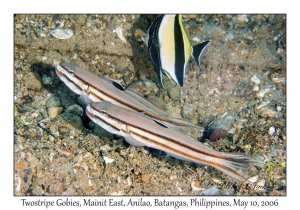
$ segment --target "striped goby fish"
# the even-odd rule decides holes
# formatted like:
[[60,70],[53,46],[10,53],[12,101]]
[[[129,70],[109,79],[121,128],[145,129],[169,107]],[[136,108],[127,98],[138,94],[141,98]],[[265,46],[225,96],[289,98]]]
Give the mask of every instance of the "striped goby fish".
[[123,136],[128,143],[137,146],[146,146],[167,152],[170,155],[177,158],[201,164],[213,166],[229,176],[236,181],[240,183],[247,179],[247,173],[251,164],[263,164],[260,162],[253,159],[245,154],[240,153],[234,154],[219,152],[212,149],[180,132],[169,128],[160,122],[146,116],[115,105],[108,102],[96,103],[89,104],[86,109],[87,116],[93,121],[111,133]]
[[185,119],[168,117],[167,113],[159,109],[155,106],[136,94],[128,90],[125,90],[123,86],[116,81],[107,78],[103,78],[99,77],[84,69],[76,65],[68,63],[63,63],[56,66],[56,73],[58,76],[72,91],[81,96],[81,101],[89,101],[85,103],[87,104],[91,102],[101,102],[108,101],[114,104],[121,106],[125,108],[130,109],[143,114],[154,119],[161,121],[171,127],[178,130],[182,130],[187,127],[199,129],[199,127],[191,123]]

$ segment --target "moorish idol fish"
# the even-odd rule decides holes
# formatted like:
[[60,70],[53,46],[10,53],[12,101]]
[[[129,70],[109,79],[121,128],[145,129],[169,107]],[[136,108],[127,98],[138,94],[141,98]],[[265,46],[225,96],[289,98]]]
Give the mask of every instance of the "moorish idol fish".
[[237,182],[242,182],[247,180],[251,165],[262,166],[262,162],[258,161],[247,155],[242,153],[237,153],[233,154],[216,151],[182,133],[167,127],[164,123],[148,117],[143,114],[118,106],[108,102],[98,102],[89,104],[86,109],[86,113],[89,118],[101,127],[114,134],[122,136],[130,144],[136,146],[145,146],[164,151],[170,155],[177,158],[201,164],[213,166],[229,176]]
[[175,81],[182,88],[184,81],[185,70],[190,57],[191,55],[195,60],[200,67],[200,58],[210,41],[206,41],[192,47],[189,41],[182,24],[182,15],[162,15],[153,22],[148,29],[146,39],[143,36],[142,38],[144,42],[148,47],[148,52],[162,86],[164,87],[162,79],[162,73],[166,75],[171,81]]

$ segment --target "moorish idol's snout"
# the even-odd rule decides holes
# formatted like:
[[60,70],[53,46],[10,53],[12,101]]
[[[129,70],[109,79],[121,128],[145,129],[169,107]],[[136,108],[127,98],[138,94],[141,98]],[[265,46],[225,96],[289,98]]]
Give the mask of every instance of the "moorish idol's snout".
[[195,59],[198,65],[200,65],[200,58],[210,41],[204,42],[192,47],[191,46],[182,24],[182,15],[162,15],[153,22],[148,29],[146,39],[142,38],[148,47],[148,52],[162,86],[164,86],[162,79],[162,73],[166,75],[171,81],[175,81],[182,88],[184,81],[185,70],[190,57],[191,56]]

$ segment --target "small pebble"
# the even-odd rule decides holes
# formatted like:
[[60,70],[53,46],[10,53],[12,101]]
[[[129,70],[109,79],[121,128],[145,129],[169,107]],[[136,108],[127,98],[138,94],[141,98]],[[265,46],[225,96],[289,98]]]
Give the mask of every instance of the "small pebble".
[[46,105],[47,108],[58,107],[60,107],[61,103],[60,98],[57,96],[53,96],[47,100]]
[[46,76],[48,75],[42,75],[42,80],[43,84],[47,85],[51,85],[52,84],[52,80],[51,77]]
[[144,182],[148,182],[149,180],[149,174],[145,173],[147,174],[142,174],[142,181]]
[[175,99],[180,97],[180,92],[178,88],[170,88],[172,89],[168,89],[168,91],[170,98]]
[[262,107],[260,110],[260,112],[258,114],[263,117],[268,117],[272,118],[276,116],[277,116],[277,112],[273,110],[266,107]]
[[164,99],[165,101],[169,101],[169,96],[168,95],[164,95]]
[[76,114],[74,115],[82,116],[83,114],[83,108],[80,106],[76,104],[74,104],[70,106],[64,111],[71,113]]
[[229,133],[225,130],[221,129],[216,129],[210,134],[209,139],[209,140],[214,141],[215,141],[221,138],[226,138],[228,134]]
[[108,145],[103,145],[105,146],[100,146],[100,150],[103,151],[110,151],[111,149],[112,148]]
[[73,126],[78,129],[80,129],[84,126],[83,125],[82,121],[80,117],[74,114],[66,112],[65,111],[62,115],[61,113],[62,118]]
[[16,29],[20,29],[24,27],[23,26],[22,24],[17,24],[15,25]]
[[237,15],[237,20],[241,22],[243,24],[247,22],[248,22],[248,20],[247,15],[243,14],[244,15]]
[[196,42],[200,42],[200,38],[196,36],[195,37],[194,36],[192,40]]
[[51,107],[49,108],[48,109],[48,117],[49,115],[50,119],[54,119],[55,118],[61,113],[62,113],[63,109],[62,107]]
[[16,166],[17,169],[23,170],[25,167],[25,165],[21,163],[17,163]]
[[258,91],[259,90],[259,86],[257,85],[255,85],[252,90],[254,91]]
[[26,88],[32,90],[37,91],[41,89],[42,85],[41,79],[40,75],[36,72],[31,72],[27,73],[24,77],[24,83]]
[[56,29],[55,29],[51,31],[50,32],[51,35],[58,39],[67,39],[73,36],[73,31],[69,29],[62,29],[58,28]]
[[189,119],[193,118],[195,114],[194,111],[194,104],[191,104],[187,103],[183,105],[182,110],[182,116],[185,118]]
[[276,131],[274,127],[270,127],[269,130],[269,135],[274,135]]
[[278,105],[276,107],[277,112],[280,112],[282,109],[282,107]]
[[187,14],[184,16],[188,19],[196,19],[197,17],[197,15],[195,14]]
[[258,85],[260,84],[261,80],[255,75],[251,77],[251,81]]
[[83,157],[85,161],[88,161],[93,158],[93,155],[89,152],[87,152]]
[[198,191],[205,190],[205,188],[201,188],[200,183],[198,181],[194,182],[196,181],[192,181],[191,186],[193,190]]
[[286,78],[272,78],[272,80],[275,84],[276,83],[286,84]]
[[75,18],[75,23],[79,25],[80,26],[84,25],[86,21],[85,15],[76,15]]

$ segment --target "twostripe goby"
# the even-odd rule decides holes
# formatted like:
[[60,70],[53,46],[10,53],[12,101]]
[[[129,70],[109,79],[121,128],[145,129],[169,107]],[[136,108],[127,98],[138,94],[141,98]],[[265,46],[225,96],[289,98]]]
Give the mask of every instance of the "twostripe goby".
[[89,104],[86,109],[87,116],[94,122],[110,132],[124,137],[127,142],[135,146],[146,146],[164,151],[174,157],[190,161],[200,164],[213,166],[229,176],[236,181],[240,183],[247,179],[247,173],[251,164],[261,164],[261,162],[257,161],[246,155],[241,153],[235,154],[225,153],[216,151],[193,139],[175,130],[169,128],[157,121],[144,115],[132,111],[115,105],[108,102],[98,102]]
[[76,65],[68,63],[63,63],[56,66],[56,73],[59,77],[72,91],[81,96],[83,96],[84,100],[87,99],[93,102],[101,102],[108,101],[119,106],[136,111],[154,119],[158,120],[173,128],[178,130],[182,130],[182,127],[199,128],[199,127],[195,125],[184,119],[167,117],[169,116],[166,113],[131,91],[125,89],[121,84],[114,80],[99,77],[84,69]]

